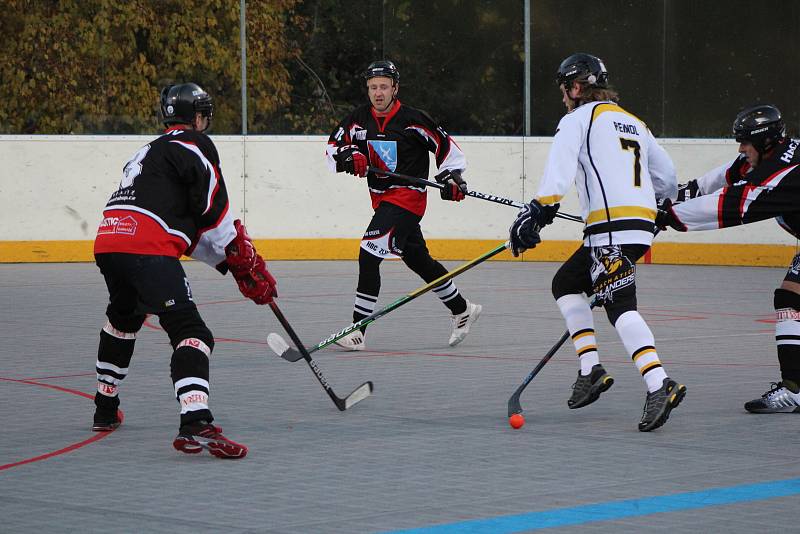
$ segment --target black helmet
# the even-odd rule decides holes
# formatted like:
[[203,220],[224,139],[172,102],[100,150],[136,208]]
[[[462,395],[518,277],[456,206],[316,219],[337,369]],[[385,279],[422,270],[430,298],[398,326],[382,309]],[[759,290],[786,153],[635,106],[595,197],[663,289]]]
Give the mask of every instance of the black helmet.
[[192,124],[196,111],[210,119],[213,115],[213,105],[211,97],[201,87],[194,83],[186,83],[164,87],[161,92],[160,104],[164,124],[168,126],[174,124]]
[[558,69],[556,79],[558,85],[564,85],[568,88],[573,81],[583,82],[595,87],[604,88],[608,88],[608,73],[602,60],[595,56],[584,53],[575,53],[562,61]]
[[388,60],[377,60],[379,61],[372,62],[363,73],[363,77],[367,80],[376,77],[387,77],[392,79],[395,84],[399,83],[400,76],[399,71],[393,62]]
[[785,137],[785,124],[778,108],[773,105],[756,105],[745,109],[738,114],[733,124],[733,134],[737,142],[750,142],[757,151],[761,154],[772,149],[776,143]]

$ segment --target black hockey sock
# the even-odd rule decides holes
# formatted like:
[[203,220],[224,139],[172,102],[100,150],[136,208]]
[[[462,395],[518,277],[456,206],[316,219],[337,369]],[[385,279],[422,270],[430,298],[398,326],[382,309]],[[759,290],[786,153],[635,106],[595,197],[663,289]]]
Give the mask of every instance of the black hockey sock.
[[182,426],[200,420],[213,421],[213,417],[208,406],[209,390],[209,358],[211,350],[207,344],[198,338],[189,338],[179,343],[171,358],[171,375],[174,386],[175,394],[180,407],[180,421]]
[[[355,323],[373,313],[376,306],[380,289],[381,283],[379,267],[382,259],[371,254],[362,249],[359,255],[359,275],[353,311],[353,322]],[[363,334],[367,327],[360,328]]]
[[[408,254],[402,258],[407,266],[422,278],[425,282],[429,283],[448,273],[446,268],[431,257],[425,248],[422,253],[416,254]],[[450,310],[451,314],[456,315],[464,313],[467,308],[466,300],[460,294],[455,284],[450,280],[437,287],[433,290],[445,306]]]
[[800,385],[800,294],[780,288],[775,290],[774,303],[776,314],[775,335],[782,380],[790,380]]
[[119,331],[108,322],[101,331],[96,365],[97,383],[97,393],[95,397],[95,403],[97,407],[106,410],[116,410],[119,404],[118,395],[118,388],[121,382],[128,375],[128,369],[134,349],[136,334]]

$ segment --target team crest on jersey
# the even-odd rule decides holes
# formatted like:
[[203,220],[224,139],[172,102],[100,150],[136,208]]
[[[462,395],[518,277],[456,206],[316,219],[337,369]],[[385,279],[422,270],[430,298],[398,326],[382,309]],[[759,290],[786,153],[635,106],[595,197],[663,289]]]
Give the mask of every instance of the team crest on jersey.
[[395,172],[397,165],[397,160],[398,154],[396,141],[378,140],[368,140],[368,148],[370,165],[377,168]]
[[794,256],[790,269],[790,273],[795,276],[800,276],[800,254],[798,254]]

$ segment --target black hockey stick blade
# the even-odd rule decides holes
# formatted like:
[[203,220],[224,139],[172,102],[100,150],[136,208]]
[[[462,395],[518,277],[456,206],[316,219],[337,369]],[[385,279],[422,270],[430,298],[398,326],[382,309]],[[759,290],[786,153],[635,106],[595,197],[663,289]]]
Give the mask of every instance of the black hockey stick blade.
[[[270,302],[269,305],[279,321],[287,332],[299,351],[302,357],[306,362],[325,391],[340,411],[344,411],[370,396],[374,389],[372,382],[370,381],[364,383],[359,386],[343,399],[337,396],[329,382],[317,364],[311,357],[292,327],[275,302]],[[268,345],[281,347],[285,344],[288,348],[288,343],[276,334],[273,333],[268,336]]]
[[274,353],[282,358],[291,362],[295,362],[303,359],[303,355],[297,350],[293,348],[279,335],[275,333],[270,333],[267,338],[267,344]]
[[520,395],[544,366],[561,347],[570,336],[568,329],[558,341],[539,362],[536,366],[526,377],[520,385],[508,400],[508,418],[515,414],[519,414],[523,412],[520,401]]
[[[523,412],[520,401],[520,395],[544,366],[561,347],[571,335],[567,329],[562,336],[535,367],[526,377],[509,399],[508,404],[508,418],[515,414],[519,414]],[[602,299],[594,295],[590,302],[590,310],[601,305]]]
[[[333,396],[331,397],[339,410],[344,411],[370,396],[374,390],[374,386],[371,381],[367,381],[359,386],[343,399]],[[298,360],[304,358],[303,354],[289,346],[287,342],[279,335],[275,333],[269,333],[267,340],[268,344],[274,352],[284,358],[296,358]],[[326,388],[326,390],[330,391],[327,380],[322,375],[315,361],[309,357],[307,360],[312,369]]]

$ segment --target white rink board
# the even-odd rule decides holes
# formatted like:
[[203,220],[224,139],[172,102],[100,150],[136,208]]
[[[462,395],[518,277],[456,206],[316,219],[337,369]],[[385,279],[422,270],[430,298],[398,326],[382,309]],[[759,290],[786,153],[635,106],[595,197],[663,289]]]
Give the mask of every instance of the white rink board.
[[[243,214],[252,237],[260,239],[297,238],[357,238],[364,231],[371,214],[369,196],[363,179],[329,172],[324,155],[326,136],[211,136],[218,148],[234,214]],[[92,240],[104,205],[119,182],[122,166],[141,146],[152,140],[154,136],[0,136],[0,229],[0,241]],[[455,137],[468,159],[466,178],[471,189],[521,201],[529,200],[535,191],[552,138],[486,137]],[[516,210],[506,206],[470,198],[460,203],[440,201],[438,191],[430,191],[423,231],[428,239],[505,239]],[[731,140],[702,140],[668,139],[661,142],[675,162],[681,183],[735,158],[738,144]],[[674,241],[711,243],[794,244],[794,239],[771,220],[735,229],[684,234],[676,241],[668,234],[659,238],[660,242]],[[545,231],[545,240],[579,240],[580,226],[566,221],[557,222]],[[574,189],[561,205],[565,213],[580,214]]]

